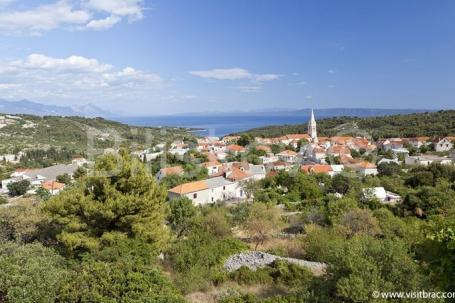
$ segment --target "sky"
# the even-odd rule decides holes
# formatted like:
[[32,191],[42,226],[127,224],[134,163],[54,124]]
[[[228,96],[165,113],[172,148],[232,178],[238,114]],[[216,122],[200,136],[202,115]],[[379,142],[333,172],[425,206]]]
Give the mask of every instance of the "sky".
[[0,0],[0,98],[11,101],[25,99],[41,103],[68,106],[79,106],[90,103],[117,114],[138,116],[196,112],[265,110],[272,108],[319,108],[342,107],[443,109],[455,108],[455,1],[391,0],[372,1],[302,0],[114,0]]

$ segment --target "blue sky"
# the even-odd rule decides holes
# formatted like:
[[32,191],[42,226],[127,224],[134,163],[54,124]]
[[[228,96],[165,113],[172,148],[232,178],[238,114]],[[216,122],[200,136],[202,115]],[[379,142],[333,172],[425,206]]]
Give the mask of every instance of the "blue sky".
[[234,0],[181,1],[173,0],[66,0],[30,1],[0,0],[0,98],[11,100],[27,99],[50,104],[78,106],[90,102],[113,112],[131,115],[149,115],[187,112],[249,110],[269,108],[344,107],[410,108],[455,108],[455,1],[386,0],[378,1]]

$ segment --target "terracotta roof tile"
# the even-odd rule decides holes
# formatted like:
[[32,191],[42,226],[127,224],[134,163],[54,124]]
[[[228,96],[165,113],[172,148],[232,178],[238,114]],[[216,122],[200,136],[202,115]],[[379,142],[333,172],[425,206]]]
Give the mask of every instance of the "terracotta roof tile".
[[169,192],[172,192],[178,194],[185,194],[194,192],[206,189],[208,189],[208,187],[207,183],[203,180],[199,181],[196,181],[182,184],[175,187],[169,190]]
[[57,182],[58,181],[45,181],[47,182],[43,182],[41,186],[45,189],[48,190],[59,190],[64,188],[65,186],[65,184]]
[[171,167],[167,167],[163,168],[160,169],[161,173],[165,174],[166,175],[178,174],[182,174],[184,171],[182,167],[180,166],[175,166]]
[[301,170],[307,173],[324,173],[328,174],[328,173],[333,171],[331,166],[330,165],[316,164],[314,165],[303,165],[301,166]]

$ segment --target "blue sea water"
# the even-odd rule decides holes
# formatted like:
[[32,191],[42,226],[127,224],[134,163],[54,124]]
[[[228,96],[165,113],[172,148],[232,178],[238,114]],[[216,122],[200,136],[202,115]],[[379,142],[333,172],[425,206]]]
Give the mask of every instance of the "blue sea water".
[[141,117],[126,117],[114,119],[117,121],[137,126],[148,126],[152,127],[167,126],[182,127],[202,129],[201,131],[196,131],[197,134],[205,136],[222,136],[237,132],[259,127],[273,125],[298,124],[307,123],[309,116],[307,115],[265,116],[247,116],[243,115],[239,116],[235,116],[231,115],[227,116],[208,116],[163,116]]

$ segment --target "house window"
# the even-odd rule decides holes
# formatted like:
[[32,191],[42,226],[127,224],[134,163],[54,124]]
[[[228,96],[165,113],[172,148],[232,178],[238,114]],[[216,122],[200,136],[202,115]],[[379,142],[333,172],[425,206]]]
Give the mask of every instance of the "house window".
[[240,190],[240,197],[243,197],[243,190]]
[[223,186],[223,190],[227,189],[225,188],[227,187]]
[[194,193],[193,195],[193,199],[196,199],[197,197],[197,193]]

